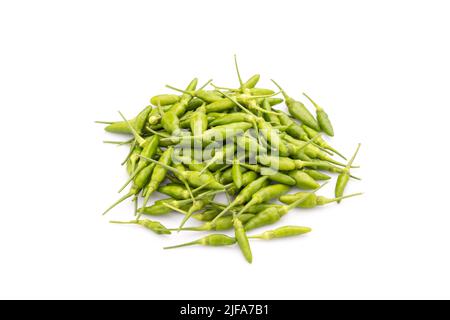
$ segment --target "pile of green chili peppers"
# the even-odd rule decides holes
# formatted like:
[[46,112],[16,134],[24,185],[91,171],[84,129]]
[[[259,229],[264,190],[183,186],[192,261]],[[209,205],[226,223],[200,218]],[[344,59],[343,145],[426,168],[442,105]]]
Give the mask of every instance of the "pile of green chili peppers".
[[[129,135],[131,139],[122,142],[110,141],[105,142],[129,146],[129,152],[123,163],[130,177],[119,191],[129,187],[129,191],[105,211],[104,215],[125,199],[133,199],[136,219],[129,221],[111,221],[111,223],[137,224],[159,234],[169,234],[173,231],[217,231],[234,230],[233,236],[217,233],[212,233],[195,241],[165,248],[169,249],[192,245],[219,246],[238,245],[247,262],[252,263],[252,254],[249,239],[269,240],[300,235],[310,232],[311,228],[299,226],[285,226],[254,235],[246,235],[251,230],[273,224],[294,208],[311,208],[362,194],[360,193],[345,195],[344,191],[350,179],[361,179],[352,175],[350,169],[358,167],[353,165],[360,143],[352,157],[348,160],[322,138],[322,134],[333,137],[334,130],[326,111],[305,93],[306,100],[315,108],[316,116],[312,114],[303,103],[289,96],[278,83],[272,80],[276,90],[257,87],[260,77],[256,74],[246,81],[242,81],[235,56],[235,63],[239,84],[237,88],[222,87],[213,84],[211,80],[198,88],[198,79],[193,79],[184,90],[167,85],[176,94],[164,94],[153,96],[148,106],[131,119],[127,119],[121,112],[122,121],[114,122],[97,121],[106,125],[105,130],[112,133]],[[166,215],[171,213],[182,214],[182,221],[178,228],[167,228],[159,222],[140,217]],[[334,199],[315,194],[331,177],[328,173],[338,174]],[[229,201],[225,204],[215,201],[215,195],[224,193]],[[149,203],[151,197],[155,191],[168,197]],[[273,107],[285,102],[288,112],[284,112]],[[201,221],[193,226],[185,226],[190,219]],[[341,157],[345,163],[335,160],[334,155]],[[287,193],[297,187],[299,192]],[[270,203],[278,199],[280,203]]]

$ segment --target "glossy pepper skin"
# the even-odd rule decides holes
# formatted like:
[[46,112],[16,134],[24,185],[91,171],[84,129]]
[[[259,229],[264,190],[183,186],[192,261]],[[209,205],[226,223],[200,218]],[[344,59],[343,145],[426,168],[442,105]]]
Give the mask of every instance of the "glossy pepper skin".
[[243,189],[241,191],[231,203],[217,216],[213,219],[213,223],[222,216],[235,206],[244,204],[249,201],[252,197],[253,194],[268,184],[267,179],[269,178],[265,177],[261,177],[253,181]]
[[235,237],[243,255],[248,263],[252,263],[253,258],[252,257],[252,253],[248,238],[247,237],[246,232],[242,223],[240,219],[236,217],[233,222],[233,224],[235,232]]
[[286,94],[286,93],[276,82],[272,80],[276,86],[280,89],[285,99],[285,102],[288,108],[290,114],[295,118],[300,121],[307,126],[315,130],[319,131],[320,129],[319,125],[313,115],[309,111],[304,104],[300,102],[295,100]]
[[157,234],[171,234],[171,231],[169,230],[163,225],[160,222],[147,219],[141,219],[143,220],[122,221],[110,221],[110,223],[117,224],[136,224],[141,226],[152,231]]
[[[164,181],[168,170],[164,167],[157,164],[154,169],[150,180],[145,190],[144,197],[144,206],[146,206],[151,194],[158,189],[159,185]],[[166,165],[170,165],[172,160],[173,149],[171,147],[165,150],[160,159],[160,162]]]
[[289,172],[289,176],[293,178],[296,182],[296,186],[301,189],[315,189],[319,187],[319,184],[305,172],[298,170],[294,170]]
[[[180,101],[174,104],[169,110],[170,111],[165,112],[161,119],[161,123],[163,127],[168,133],[178,135],[180,129],[179,122],[179,117],[184,114],[189,103],[193,96],[187,93],[182,95]],[[195,77],[190,83],[186,89],[186,91],[194,91],[197,85],[198,81]]]
[[316,114],[317,120],[321,130],[329,136],[334,136],[334,132],[333,127],[327,113],[326,113],[322,107],[321,107],[314,101],[305,93],[302,94],[313,104],[316,109]]
[[311,232],[311,228],[307,227],[299,226],[285,226],[272,230],[271,230],[263,232],[262,234],[256,235],[249,237],[250,238],[254,239],[271,240],[273,239],[289,237],[301,235]]
[[226,246],[235,244],[236,242],[235,238],[230,237],[226,235],[218,234],[212,234],[197,240],[190,242],[182,244],[169,247],[165,247],[164,249],[171,249],[194,245],[211,246]]
[[105,131],[113,133],[131,134],[133,132],[128,125],[132,125],[137,132],[141,134],[145,126],[149,114],[152,110],[152,106],[148,106],[142,110],[136,117],[128,121],[124,121],[114,122],[105,127]]
[[172,94],[160,94],[162,95],[157,95],[152,97],[150,100],[151,104],[155,106],[163,106],[172,105],[179,102],[181,98],[180,97],[180,96]]

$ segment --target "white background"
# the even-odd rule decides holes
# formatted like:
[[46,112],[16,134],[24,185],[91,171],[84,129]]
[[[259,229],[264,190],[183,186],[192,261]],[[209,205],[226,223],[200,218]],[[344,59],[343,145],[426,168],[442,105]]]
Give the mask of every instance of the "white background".
[[[448,185],[448,135],[450,60],[448,5],[443,1],[164,1],[2,1],[0,5],[0,77],[1,143],[0,298],[139,298],[166,299],[265,298],[269,299],[332,298],[450,298],[450,281]],[[147,104],[153,94],[166,92],[165,83],[183,87],[194,76],[229,86],[237,84],[231,58],[237,52],[244,77],[261,72],[263,85],[270,86],[269,79],[274,77],[297,99],[304,90],[326,107],[336,129],[332,144],[350,155],[359,141],[363,144],[356,162],[363,167],[357,171],[364,181],[350,183],[348,192],[365,191],[364,196],[315,210],[293,212],[278,224],[298,224],[313,227],[313,232],[302,238],[253,243],[254,263],[248,266],[236,248],[196,248],[162,251],[162,246],[196,238],[199,234],[179,234],[164,239],[138,227],[109,225],[107,218],[130,219],[131,204],[120,205],[108,218],[99,215],[118,195],[117,190],[127,176],[119,165],[127,149],[102,144],[102,139],[111,139],[94,120],[118,119],[117,109],[131,116]],[[179,217],[161,219],[169,226],[178,225]],[[331,196],[331,188],[321,192]]]

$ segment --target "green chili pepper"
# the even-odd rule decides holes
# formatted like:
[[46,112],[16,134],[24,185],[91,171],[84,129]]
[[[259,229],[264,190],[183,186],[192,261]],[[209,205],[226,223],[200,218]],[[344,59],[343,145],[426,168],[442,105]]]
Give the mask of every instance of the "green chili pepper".
[[215,141],[219,141],[233,136],[238,135],[247,130],[253,125],[245,122],[238,122],[236,123],[232,123],[227,125],[217,126],[213,128],[206,130],[202,135],[198,136],[185,136],[165,138],[161,139],[161,141],[167,141],[169,140],[173,143],[178,143],[182,141],[192,141],[197,140],[199,145],[203,145],[211,143]]
[[170,94],[160,94],[162,95],[157,95],[152,97],[150,101],[151,104],[155,106],[165,106],[174,104],[179,102],[181,98],[179,97],[181,96]]
[[[270,207],[280,207],[283,205],[267,203],[262,203],[264,204],[258,204],[247,208],[243,214],[256,214]],[[236,206],[224,215],[226,216],[231,215],[233,211],[237,213],[245,206],[240,205],[242,206]],[[227,205],[215,202],[211,202],[211,206],[215,208],[217,208],[221,210],[227,206]]]
[[186,213],[178,229],[180,231],[184,225],[194,213],[202,209],[210,203],[213,199],[214,195],[212,195],[205,198],[196,200],[192,203],[192,205]]
[[335,162],[338,164],[343,165],[330,158],[315,145],[313,144],[316,138],[320,136],[320,134],[318,134],[305,142],[306,141],[301,141],[294,138],[286,134],[282,134],[281,137],[286,141],[293,145],[294,149],[290,151],[291,155],[296,155],[300,152],[305,154],[309,157],[313,158],[317,158],[328,161]]
[[285,185],[279,184],[271,185],[262,188],[253,194],[252,193],[251,199],[240,211],[237,216],[240,216],[244,212],[250,207],[254,205],[263,203],[275,198],[277,198],[289,191],[290,187]]
[[[110,123],[106,128],[105,126],[105,131],[113,133],[118,133],[131,134],[132,132],[129,125],[131,125],[138,133],[142,133],[149,114],[152,110],[152,106],[148,106],[142,110],[136,117],[130,120],[124,121],[114,122]],[[101,121],[97,123],[102,123]]]
[[239,189],[242,187],[242,174],[240,168],[239,160],[238,159],[234,159],[232,169],[232,177],[234,185]]
[[116,206],[125,200],[133,196],[135,196],[139,194],[139,193],[144,187],[147,183],[150,177],[155,166],[156,165],[150,164],[145,168],[138,173],[133,181],[133,184],[129,192],[118,200],[113,204],[106,210],[103,212],[103,216]]
[[[224,98],[216,93],[216,92],[212,91],[208,91],[201,89],[195,91],[193,90],[190,91],[184,90],[179,89],[169,85],[166,85],[166,87],[189,95],[200,99],[207,103],[212,103],[220,100]],[[203,87],[204,87],[212,81],[213,80],[209,80]]]
[[210,208],[200,213],[197,213],[192,216],[193,218],[197,220],[206,222],[210,221],[220,213],[220,210],[216,208]]
[[[155,216],[159,215],[163,215],[172,212],[172,207],[177,208],[182,208],[190,204],[194,201],[192,199],[180,200],[170,198],[166,198],[168,199],[157,200],[152,206],[139,208],[138,212],[143,214]],[[207,191],[195,197],[195,199],[201,199],[210,196],[221,191]]]
[[222,116],[212,121],[209,125],[213,127],[215,126],[224,125],[237,122],[246,122],[253,123],[255,120],[255,116],[242,112],[236,112],[238,113],[225,114]]
[[134,145],[131,149],[131,152],[126,162],[127,166],[127,171],[129,175],[136,171],[139,159],[139,155],[140,155],[143,149],[139,145],[135,144]]
[[244,89],[253,89],[259,81],[260,79],[260,75],[258,74],[256,74],[251,77],[243,84],[241,88]]
[[[168,230],[195,231],[221,231],[228,230],[233,228],[233,216],[229,215],[230,216],[223,216],[219,218],[215,221],[208,221],[201,225],[197,227],[190,227],[179,229],[170,229]],[[243,223],[247,222],[255,216],[254,214],[242,214],[239,219]]]
[[[233,178],[232,176],[233,172],[233,168],[230,168],[222,172],[220,179],[220,183],[225,184],[227,184],[233,182]],[[241,173],[242,174],[247,171],[247,169],[239,165],[239,169]]]
[[290,177],[292,177],[296,182],[296,186],[301,189],[314,189],[320,186],[319,185],[319,184],[305,172],[298,170],[293,170],[288,173]]
[[303,169],[303,171],[315,180],[327,180],[331,179],[331,177],[319,171],[311,169]]
[[[245,214],[257,214],[260,212],[272,207],[278,208],[282,207],[282,205],[276,204],[270,204],[265,203],[261,204],[257,204],[247,208],[241,216],[241,217]],[[243,208],[240,208],[236,207],[236,210],[239,211]]]
[[171,183],[163,186],[158,187],[158,192],[168,195],[175,199],[179,200],[183,200],[187,199],[191,196],[190,195],[187,189],[183,185]]
[[[161,123],[165,130],[171,134],[178,134],[180,129],[179,124],[179,117],[185,113],[188,104],[192,97],[191,95],[186,93],[182,95],[180,101],[176,103],[171,107],[169,111],[165,112],[161,119]],[[195,90],[198,81],[196,78],[191,81],[186,90],[186,91],[190,91]]]
[[[254,96],[269,96],[274,94],[275,93],[273,90],[264,88],[247,88],[246,91],[250,94]],[[267,110],[270,111],[272,110]],[[270,104],[269,105],[270,107]]]
[[203,185],[207,184],[209,189],[223,190],[225,187],[214,179],[214,177],[209,174],[197,172],[198,171],[183,171],[176,169],[158,161],[148,158],[144,158],[147,160],[155,163],[163,167],[168,170],[172,171],[178,176],[187,181],[191,186],[195,187],[199,187]]
[[290,204],[302,197],[307,197],[307,199],[298,206],[304,208],[311,208],[342,200],[348,198],[356,196],[362,195],[362,193],[357,193],[336,198],[331,199],[321,196],[317,196],[315,193],[299,192],[297,193],[284,195],[279,198],[280,201],[287,204]]
[[[269,122],[273,125],[281,125],[280,119],[279,116],[269,113],[265,113],[264,115],[264,119]],[[273,111],[271,107],[268,99],[264,99],[263,102],[262,106],[265,110],[269,111]]]
[[[144,207],[145,207],[150,197],[153,192],[158,189],[159,185],[163,182],[165,178],[167,173],[167,169],[157,164],[153,171],[150,181],[146,189],[144,196]],[[173,149],[170,147],[163,153],[159,161],[159,162],[168,166],[171,164],[172,159]]]
[[[348,163],[338,177],[335,188],[335,197],[342,197],[345,188],[350,178],[350,176],[349,172],[353,162],[360,148],[361,144],[358,144],[357,148],[351,159],[350,159]],[[337,200],[337,203],[340,203],[340,200]]]
[[241,191],[231,203],[220,213],[218,215],[212,222],[213,223],[231,209],[236,206],[244,204],[251,199],[253,194],[268,184],[267,179],[269,178],[265,177],[261,177],[253,181],[243,189]]
[[289,151],[290,158],[295,159],[297,159],[305,161],[312,161],[312,160],[305,152],[305,150],[300,147],[289,142],[284,138],[283,138],[286,145]]
[[[153,108],[150,112],[147,121],[149,126],[150,125],[154,125],[158,124],[161,118],[161,115],[158,109],[159,108]],[[161,105],[160,108],[163,108]]]
[[[140,154],[135,156],[142,156],[147,158],[151,158],[155,155],[159,145],[159,136],[154,135],[145,139],[140,136],[135,129],[131,126],[123,115],[123,114],[119,112],[120,114],[128,124],[130,129],[135,137],[136,141],[142,149]],[[121,192],[136,176],[140,171],[148,165],[148,161],[140,159],[136,169],[131,175],[124,185],[120,188],[119,192]]]
[[[274,223],[281,219],[281,217],[288,213],[292,209],[300,205],[307,200],[307,197],[301,197],[289,205],[277,206],[279,207],[272,206],[258,213],[251,219],[245,224],[245,230],[249,230],[257,228]],[[316,192],[326,184],[326,183],[316,188],[314,192]]]
[[[258,174],[252,171],[250,171],[242,174],[242,181],[241,188],[246,186],[257,179],[259,176]],[[240,188],[237,188],[234,184],[229,190],[228,188],[228,193],[233,194],[233,195],[237,193],[238,192]]]
[[283,102],[284,100],[280,98],[275,98],[269,97],[267,98],[260,98],[256,99],[258,104],[262,104],[264,99],[265,99],[269,102],[270,106],[274,106],[279,104]]
[[187,111],[194,110],[203,105],[204,105],[204,101],[200,99],[196,98],[194,98],[190,100],[186,108]]
[[316,115],[318,123],[322,131],[326,133],[329,136],[334,136],[334,132],[333,127],[327,113],[305,93],[302,94],[313,104],[316,109]]
[[282,157],[268,156],[264,155],[266,156],[257,156],[256,159],[258,162],[265,166],[271,167],[275,169],[276,170],[289,171],[293,170],[297,168],[296,161],[286,157]]
[[191,131],[193,136],[199,136],[203,134],[207,129],[208,125],[208,120],[205,112],[205,108],[200,106],[192,116],[190,121],[190,125]]
[[235,232],[235,237],[238,244],[240,248],[242,253],[247,261],[247,262],[252,263],[252,254],[250,245],[244,228],[243,224],[239,218],[235,217],[233,220],[233,224]]
[[236,243],[235,239],[226,235],[220,234],[211,234],[200,239],[190,242],[178,245],[163,248],[166,249],[171,249],[194,245],[213,246],[225,246],[232,245]]
[[266,231],[261,234],[247,237],[250,239],[254,239],[271,240],[276,238],[280,238],[296,236],[301,235],[307,233],[311,231],[311,228],[307,227],[297,226],[285,226],[272,230]]
[[257,124],[260,131],[266,140],[270,143],[272,147],[278,150],[281,156],[288,156],[289,154],[288,148],[285,145],[282,141],[276,130],[274,130],[270,124],[264,121],[264,119],[260,118],[257,120]]
[[278,116],[280,120],[281,124],[287,126],[286,130],[285,130],[287,134],[288,134],[294,138],[304,140],[306,141],[310,139],[309,138],[308,136],[301,126],[293,121],[288,115],[281,111],[279,111],[279,115]]
[[303,103],[300,102],[293,99],[289,96],[286,93],[281,87],[280,85],[273,80],[271,80],[281,91],[283,95],[290,114],[295,118],[301,121],[305,125],[316,130],[321,130],[316,120],[313,116],[308,110]]
[[171,231],[169,230],[163,225],[160,222],[154,221],[147,219],[142,219],[142,220],[122,221],[110,221],[110,223],[117,224],[136,224],[144,227],[158,234],[171,234]]
[[207,113],[213,113],[226,111],[232,109],[235,105],[235,103],[225,98],[222,98],[221,100],[208,104],[205,107]]
[[239,147],[245,150],[250,154],[254,155],[258,154],[261,155],[265,155],[267,154],[267,150],[263,146],[262,147],[256,139],[246,134],[243,135],[236,138],[236,142]]
[[323,148],[331,151],[335,153],[341,157],[341,158],[346,159],[342,154],[328,144],[320,135],[318,137],[317,134],[318,133],[317,131],[313,129],[303,125],[302,127],[307,134],[310,139],[313,139],[316,144]]
[[269,179],[273,181],[278,182],[282,184],[293,186],[296,184],[296,181],[291,177],[290,176],[277,171],[269,167],[263,167],[258,165],[254,165],[242,163],[241,166],[256,172],[260,173],[261,175],[268,176]]

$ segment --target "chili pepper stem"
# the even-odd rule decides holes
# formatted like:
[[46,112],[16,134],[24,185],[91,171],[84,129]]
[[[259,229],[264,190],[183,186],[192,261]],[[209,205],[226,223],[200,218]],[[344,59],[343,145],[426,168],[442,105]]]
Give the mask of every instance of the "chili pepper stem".
[[128,184],[132,182],[133,180],[144,168],[142,168],[139,170],[136,169],[129,177],[123,186],[119,189],[118,193],[121,193],[128,185]]
[[161,203],[165,206],[175,211],[184,214],[182,215],[186,215],[187,213],[187,212],[183,210],[171,205],[167,203]]
[[327,149],[333,152],[342,158],[342,159],[346,160],[348,159],[335,149],[330,146],[328,146]]
[[202,90],[213,81],[213,79],[209,79],[205,84],[198,89],[198,90]]
[[173,172],[176,174],[181,175],[183,175],[183,173],[177,169],[174,168],[158,161],[141,155],[138,155],[139,157],[143,159],[154,163],[163,167],[164,168]]
[[139,224],[139,221],[138,220],[124,221],[116,221],[112,220],[114,221],[109,221],[109,223],[114,224]]
[[137,218],[138,214],[138,195],[135,195],[135,196],[132,201],[134,202],[134,216],[136,216]]
[[145,139],[140,136],[139,134],[131,124],[119,110],[118,112],[123,119],[126,123],[136,140],[141,146],[145,143]]
[[[186,243],[173,246],[166,247],[162,248],[165,250],[178,248],[188,246],[199,244],[202,243],[197,240],[195,241],[194,241]],[[171,231],[170,228],[169,230]]]
[[104,212],[103,213],[102,215],[104,215],[108,213],[109,211],[122,202],[127,199],[134,195],[134,194],[135,193],[131,192],[127,194],[122,197],[113,204]]
[[354,160],[361,146],[361,143],[359,143],[356,150],[355,151],[352,157],[347,164],[344,170],[348,171],[352,166]]
[[[295,201],[291,204],[286,207],[286,212],[291,210],[296,207],[300,204],[304,202],[309,196],[309,195],[301,199],[299,199]],[[324,182],[323,184],[311,192],[311,194],[315,193],[328,184],[328,182]]]
[[176,232],[183,231],[208,231],[206,230],[201,227],[188,227],[186,228],[170,228],[167,230],[172,231],[178,231]]
[[186,94],[192,95],[195,93],[192,91],[188,91],[177,88],[170,85],[168,85],[164,86],[175,91],[180,92]]
[[255,201],[254,202],[252,198],[237,214],[237,217],[242,216],[240,215],[251,206],[254,205]]
[[213,224],[221,217],[236,205],[234,202],[231,202],[226,208],[222,210],[223,211],[219,213],[211,222]]
[[109,125],[114,123],[115,122],[105,121],[94,121],[94,123],[99,124],[108,124]]
[[130,158],[134,151],[136,141],[135,140],[132,144],[132,147],[131,145],[130,150],[128,154],[127,155],[127,156],[121,164],[123,166]]
[[[192,201],[195,201],[194,198],[193,192],[190,187],[186,180],[184,178],[183,181],[182,181],[186,188],[188,192],[190,197],[191,197]],[[200,187],[200,188],[202,187],[207,185],[208,183],[201,186]],[[202,189],[200,189],[198,189],[200,190]]]
[[[217,88],[214,84],[210,84],[216,88],[216,91],[223,95],[238,106],[240,108],[247,113],[253,116],[256,116],[246,108],[234,98],[223,92],[219,90],[217,90],[218,86]],[[278,113],[273,111],[268,111],[257,106],[253,106],[253,108],[264,113],[276,115],[278,115]],[[265,97],[269,97],[275,95],[273,94],[269,96],[263,96]]]
[[147,126],[147,130],[154,134],[164,138],[168,138],[171,136],[168,134],[164,134],[156,131],[148,127]]
[[119,146],[129,144],[133,142],[134,141],[134,137],[133,139],[124,141],[116,141],[104,140],[103,143],[108,144],[115,144]]
[[194,209],[194,202],[191,207],[185,215],[177,231],[180,232],[185,224],[187,222],[194,212],[192,209],[193,207]]
[[220,159],[219,156],[220,156],[224,157],[223,156],[222,154],[217,154],[219,155],[215,155],[213,158],[212,157],[206,165],[200,172],[200,174],[203,174],[214,162],[219,160]]
[[306,93],[302,93],[313,105],[316,109],[316,110],[321,111],[323,111],[323,108],[322,108],[309,97]]
[[237,59],[237,55],[235,53],[234,57],[234,61],[235,67],[237,74],[240,86],[241,91],[243,88],[243,83],[239,70]]
[[271,79],[270,79],[279,89],[286,100],[290,98],[282,88],[275,80]]
[[[275,96],[281,93],[281,91],[277,92],[276,92],[269,95],[263,95],[255,96],[257,95],[250,97],[253,99],[263,98],[267,98]],[[266,109],[262,109],[260,110],[264,110]],[[268,112],[267,109],[266,112]]]
[[362,195],[363,194],[361,191],[360,193],[356,193],[339,197],[331,199],[328,199],[324,201],[324,204],[326,204],[334,202],[341,201],[341,200],[353,197]]
[[159,102],[157,108],[159,113],[161,116],[162,117],[165,113],[163,109],[160,104]]
[[149,200],[151,195],[155,190],[155,189],[150,187],[147,189],[147,193],[144,198],[143,207],[147,207],[146,206]]
[[234,103],[241,109],[248,114],[253,116],[255,115],[248,110],[234,98],[217,89],[220,88],[211,83],[211,85],[215,88],[217,92],[221,94]]

